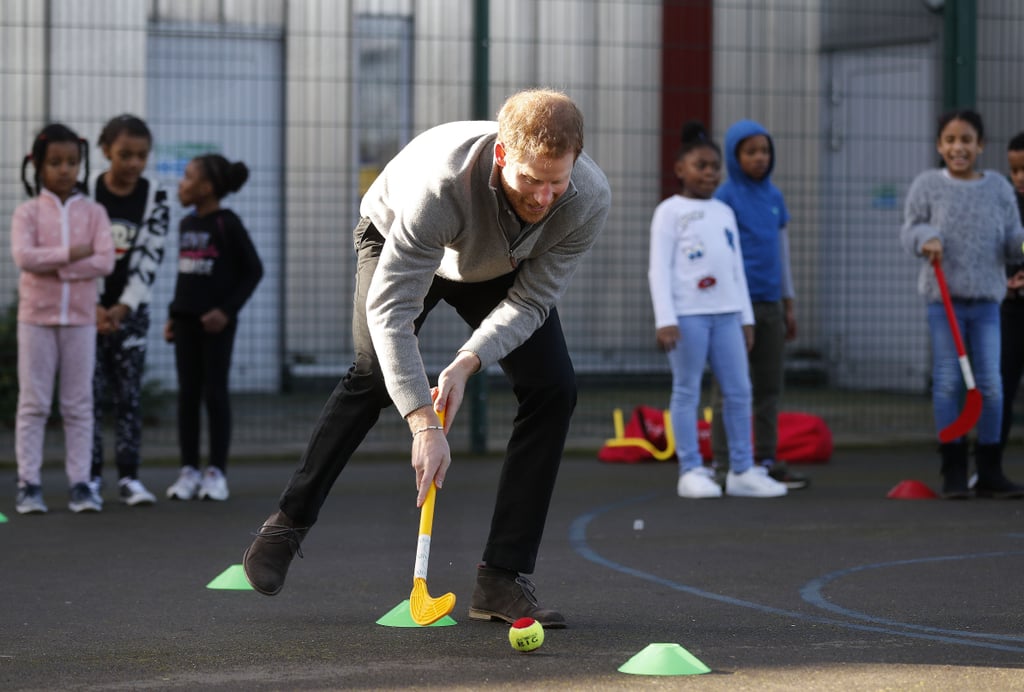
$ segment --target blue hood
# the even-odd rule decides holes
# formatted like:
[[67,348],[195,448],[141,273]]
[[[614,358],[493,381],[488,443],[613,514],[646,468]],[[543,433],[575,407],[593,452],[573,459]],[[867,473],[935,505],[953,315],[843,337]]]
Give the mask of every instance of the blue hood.
[[[724,155],[728,176],[726,182],[715,192],[715,197],[730,206],[735,214],[740,236],[746,277],[752,301],[778,301],[783,295],[784,260],[781,249],[780,232],[788,223],[789,217],[782,194],[770,180],[775,162],[774,145],[766,128],[752,120],[741,120],[732,125],[726,133]],[[756,135],[763,135],[768,138],[772,159],[762,180],[753,180],[741,170],[736,154],[737,147],[743,140]]]
[[[731,126],[726,133],[724,145],[724,154],[728,177],[740,184],[748,183],[755,184],[769,182],[771,174],[774,168],[775,160],[774,144],[770,135],[766,128],[756,121],[750,120],[740,120]],[[742,141],[754,135],[763,135],[768,138],[771,155],[771,161],[764,179],[760,181],[754,181],[741,170],[736,153],[737,148]]]

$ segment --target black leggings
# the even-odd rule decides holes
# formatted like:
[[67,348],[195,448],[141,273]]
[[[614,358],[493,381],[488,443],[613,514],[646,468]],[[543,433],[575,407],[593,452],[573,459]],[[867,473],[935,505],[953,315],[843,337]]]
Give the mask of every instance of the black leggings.
[[[500,478],[490,532],[482,558],[490,565],[527,573],[533,571],[577,394],[575,375],[556,310],[552,309],[546,321],[527,341],[499,362],[511,383],[518,406]],[[302,525],[312,525],[331,488],[348,461],[390,401],[367,328],[365,315],[366,291],[375,270],[383,240],[376,228],[364,222],[355,229],[358,260],[353,328],[356,361],[326,402],[302,459],[280,499],[280,507],[288,517]],[[516,274],[512,273],[483,283],[458,283],[435,277],[415,326],[417,333],[427,313],[443,299],[474,329],[505,298]]]
[[113,409],[115,430],[115,458],[119,478],[137,478],[140,461],[142,426],[141,395],[147,344],[146,338],[150,323],[149,306],[142,303],[135,311],[131,311],[114,334],[98,334],[93,384],[95,421],[91,477],[101,476],[104,462],[103,425],[108,406]]
[[209,464],[224,471],[227,465],[232,423],[228,387],[230,366],[237,323],[234,319],[219,333],[211,334],[204,331],[198,318],[175,316],[173,320],[174,343],[178,384],[178,433],[181,464],[200,468],[200,404],[204,399],[209,425]]

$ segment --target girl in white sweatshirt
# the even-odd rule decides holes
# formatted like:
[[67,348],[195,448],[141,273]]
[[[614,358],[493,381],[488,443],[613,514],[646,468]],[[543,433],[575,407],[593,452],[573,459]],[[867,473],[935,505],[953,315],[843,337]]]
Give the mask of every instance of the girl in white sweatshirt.
[[658,204],[651,222],[649,281],[655,316],[657,345],[668,354],[673,379],[670,410],[680,468],[677,492],[683,498],[721,497],[722,490],[700,458],[697,437],[697,412],[705,363],[709,363],[724,395],[723,416],[730,452],[730,470],[726,478],[725,493],[734,497],[777,497],[787,494],[787,487],[769,477],[765,468],[754,464],[751,440],[751,391],[746,354],[753,342],[753,314],[747,287],[735,215],[728,206],[712,197],[721,177],[721,151],[698,122],[683,127],[682,145],[676,158],[675,173],[681,184],[680,192]]

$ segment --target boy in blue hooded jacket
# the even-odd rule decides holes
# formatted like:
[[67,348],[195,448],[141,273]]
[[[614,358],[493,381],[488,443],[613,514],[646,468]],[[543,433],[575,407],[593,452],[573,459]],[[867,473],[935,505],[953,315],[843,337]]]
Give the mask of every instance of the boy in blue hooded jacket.
[[[740,120],[731,126],[726,133],[724,150],[728,179],[715,193],[715,197],[732,208],[737,219],[747,282],[755,318],[754,344],[749,353],[749,367],[752,386],[755,453],[756,462],[769,467],[769,475],[793,489],[807,487],[808,479],[789,470],[784,463],[776,462],[778,408],[783,384],[784,345],[796,337],[796,322],[793,305],[794,295],[790,266],[787,226],[789,215],[782,193],[770,180],[775,161],[773,142],[767,130],[754,120]],[[722,398],[716,384],[713,391],[712,449],[715,460],[723,470],[728,464],[728,448],[721,414]]]

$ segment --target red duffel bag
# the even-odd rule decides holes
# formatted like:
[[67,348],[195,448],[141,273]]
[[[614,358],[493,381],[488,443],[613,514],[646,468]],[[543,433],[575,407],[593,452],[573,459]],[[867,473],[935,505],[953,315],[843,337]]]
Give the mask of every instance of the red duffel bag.
[[[800,412],[779,412],[778,417],[776,459],[790,463],[825,463],[830,459],[833,452],[833,440],[831,431],[823,419],[816,415]],[[711,442],[710,424],[702,419],[698,421],[698,439],[702,458],[706,461],[711,461],[713,457]]]

